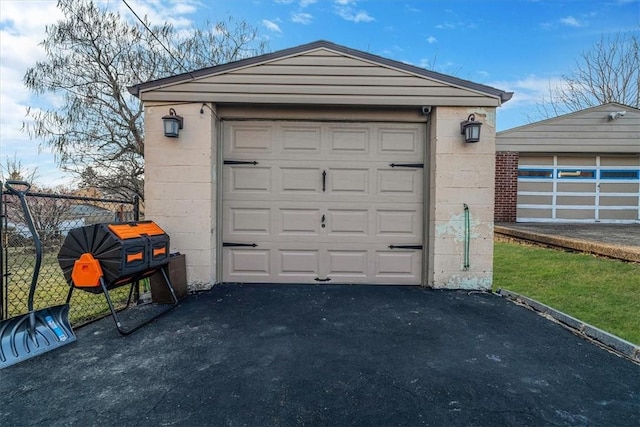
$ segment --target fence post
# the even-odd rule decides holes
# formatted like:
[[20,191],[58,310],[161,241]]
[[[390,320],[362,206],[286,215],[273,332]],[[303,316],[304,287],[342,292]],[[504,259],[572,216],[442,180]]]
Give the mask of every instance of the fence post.
[[3,184],[0,180],[0,320],[5,320],[5,306],[7,303],[5,295],[5,250],[4,248],[5,244],[4,225],[6,218],[4,211],[4,203]]
[[139,221],[140,217],[140,210],[139,205],[140,199],[138,195],[135,195],[133,200],[134,218],[135,221]]

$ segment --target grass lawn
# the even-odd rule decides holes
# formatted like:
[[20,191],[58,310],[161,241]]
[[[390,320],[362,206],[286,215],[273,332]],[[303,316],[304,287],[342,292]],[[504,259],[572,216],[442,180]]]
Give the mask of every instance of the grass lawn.
[[[32,280],[35,257],[31,250],[26,251],[21,248],[9,248],[8,264],[7,309],[7,318],[23,314],[28,311],[27,304],[29,289]],[[57,254],[51,253],[45,253],[43,257],[34,298],[34,309],[38,310],[46,307],[65,303],[69,288],[57,261]],[[69,320],[73,326],[80,325],[109,313],[109,309],[103,293],[95,294],[76,289],[73,294],[70,304]],[[116,307],[123,307],[126,303],[130,287],[124,286],[109,291],[112,301]]]
[[581,253],[575,253],[504,241],[496,241],[494,256],[494,290],[507,289],[536,300],[633,343],[640,344],[640,264],[629,263]]

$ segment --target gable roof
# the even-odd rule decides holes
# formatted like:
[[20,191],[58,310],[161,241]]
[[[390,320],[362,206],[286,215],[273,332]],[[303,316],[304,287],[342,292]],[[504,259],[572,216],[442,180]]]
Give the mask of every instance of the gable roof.
[[[509,100],[513,94],[492,87],[461,79],[324,41],[317,41],[307,44],[275,52],[139,84],[129,87],[129,92],[143,100],[238,102],[296,102],[295,94],[301,95],[300,102],[304,100],[309,103],[378,103],[389,105],[498,105]],[[362,96],[362,102],[353,99]]]
[[[496,151],[511,151],[535,153],[569,152],[576,153],[640,153],[640,109],[618,103],[612,102],[509,129],[496,133]],[[609,114],[623,111],[626,113],[618,118],[612,119]]]

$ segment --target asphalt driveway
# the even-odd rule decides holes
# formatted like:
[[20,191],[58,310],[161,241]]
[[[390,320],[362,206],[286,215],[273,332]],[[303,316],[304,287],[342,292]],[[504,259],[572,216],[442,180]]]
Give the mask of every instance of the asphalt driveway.
[[127,337],[119,337],[110,317],[77,330],[77,342],[0,371],[0,423],[3,427],[23,425],[132,425],[252,425],[608,425],[637,425],[640,418],[640,366],[589,343],[537,314],[493,294],[457,291],[436,291],[415,287],[353,286],[224,286],[188,298],[174,311]]

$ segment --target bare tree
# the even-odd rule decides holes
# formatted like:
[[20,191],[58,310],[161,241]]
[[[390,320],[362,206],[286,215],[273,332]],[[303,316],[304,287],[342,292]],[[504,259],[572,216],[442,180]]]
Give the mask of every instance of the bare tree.
[[58,0],[58,7],[65,17],[46,29],[46,39],[41,43],[46,53],[46,60],[37,63],[25,73],[25,85],[36,94],[51,93],[61,98],[61,106],[44,109],[31,108],[27,114],[34,120],[31,124],[25,123],[24,129],[33,138],[39,139],[52,148],[62,169],[79,178],[81,185],[96,187],[107,195],[125,197],[137,195],[143,198],[144,176],[144,140],[141,103],[127,92],[127,86],[262,53],[267,49],[265,43],[259,39],[257,31],[245,23],[229,20],[189,31],[179,31],[167,22],[154,27],[144,18],[142,23],[128,21],[118,13],[99,6],[92,0]]
[[562,84],[555,86],[549,86],[548,95],[538,104],[538,111],[541,116],[548,118],[611,102],[615,102],[640,109],[640,39],[637,33],[619,33],[609,37],[602,36],[600,40],[589,50],[583,51],[575,61],[575,68],[568,74],[562,76]]
[[18,181],[27,181],[31,183],[36,180],[38,176],[38,172],[37,168],[31,169],[23,165],[22,161],[18,159],[15,153],[13,158],[6,157],[6,162],[4,168],[0,163],[0,179],[3,181],[11,180]]

